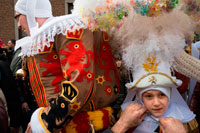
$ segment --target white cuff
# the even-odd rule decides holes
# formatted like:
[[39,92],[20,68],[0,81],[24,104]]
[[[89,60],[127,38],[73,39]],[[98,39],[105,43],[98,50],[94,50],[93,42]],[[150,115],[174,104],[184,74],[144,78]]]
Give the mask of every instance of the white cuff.
[[31,125],[32,133],[51,133],[49,131],[42,121],[41,116],[42,113],[45,108],[43,107],[38,108],[33,114],[32,114],[30,123]]

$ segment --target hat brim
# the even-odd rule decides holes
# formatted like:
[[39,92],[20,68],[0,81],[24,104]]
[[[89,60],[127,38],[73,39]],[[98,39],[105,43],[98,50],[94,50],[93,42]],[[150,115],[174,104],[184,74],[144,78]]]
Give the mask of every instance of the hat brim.
[[128,88],[130,89],[141,88],[153,87],[157,86],[164,87],[172,87],[176,86],[177,87],[181,85],[182,83],[182,81],[178,80],[174,77],[174,78],[164,73],[160,72],[153,72],[149,73],[145,75],[144,75],[136,81],[134,81],[132,87]]

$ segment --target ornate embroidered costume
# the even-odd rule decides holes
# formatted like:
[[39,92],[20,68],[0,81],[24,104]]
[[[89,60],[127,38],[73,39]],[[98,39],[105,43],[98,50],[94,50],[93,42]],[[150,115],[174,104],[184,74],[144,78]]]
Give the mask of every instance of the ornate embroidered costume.
[[[42,106],[33,113],[31,121],[32,132],[51,132],[59,130],[64,124],[69,123],[64,131],[71,132],[88,132],[89,129],[101,130],[107,127],[110,123],[112,109],[108,106],[116,100],[119,89],[119,82],[117,72],[114,63],[111,46],[109,44],[109,37],[105,33],[96,31],[97,28],[114,32],[114,38],[120,39],[125,47],[123,47],[123,57],[127,66],[131,68],[137,68],[138,66],[133,64],[139,60],[143,60],[148,56],[149,52],[156,52],[161,51],[165,53],[165,58],[182,73],[194,78],[199,79],[200,71],[190,73],[191,63],[198,71],[200,62],[182,53],[182,48],[184,44],[184,34],[187,30],[190,31],[190,24],[189,17],[177,10],[172,11],[164,16],[156,16],[156,13],[149,14],[149,16],[155,16],[159,19],[149,19],[136,13],[133,7],[135,5],[134,1],[125,2],[120,0],[113,1],[111,0],[76,0],[75,9],[72,15],[68,15],[59,17],[53,17],[46,15],[50,18],[39,28],[35,20],[36,16],[42,17],[41,12],[37,12],[38,8],[34,8],[35,6],[44,9],[40,6],[49,0],[36,0],[30,1],[24,0],[20,0],[15,6],[25,9],[25,13],[17,8],[15,10],[27,16],[30,30],[30,36],[18,41],[22,48],[22,55],[28,56],[28,62],[31,84],[39,106]],[[174,46],[174,42],[180,48],[173,50],[172,54],[167,50]],[[44,15],[48,14],[49,9],[45,7]],[[17,6],[21,2],[27,6]],[[119,23],[115,20],[125,20]],[[176,20],[181,23],[171,23]],[[81,119],[85,122],[80,124]],[[148,22],[141,25],[143,21]],[[87,28],[91,30],[96,32],[90,32]],[[134,83],[129,83],[130,87]],[[177,33],[172,35],[168,33]],[[138,45],[146,46],[145,48]],[[102,6],[101,2],[105,3]],[[106,16],[101,17],[102,14]],[[160,25],[156,25],[158,22]],[[95,112],[89,112],[95,110]],[[40,4],[37,3],[44,2]]]
[[[58,17],[49,17],[39,29],[37,26],[29,27],[31,35],[18,41],[16,49],[21,46],[22,50],[22,55],[27,57],[27,65],[29,73],[30,84],[37,103],[40,108],[35,111],[32,116],[31,121],[32,132],[53,132],[63,127],[66,123],[70,123],[62,130],[65,132],[87,132],[91,129],[98,131],[108,128],[111,123],[112,113],[115,111],[111,108],[111,104],[114,103],[118,96],[119,90],[119,79],[114,61],[114,56],[112,53],[112,49],[109,43],[110,39],[107,33],[98,31],[93,32],[89,30],[77,15],[71,14],[73,15],[69,15]],[[21,4],[19,0],[16,6],[16,11],[20,12]],[[32,3],[38,5],[41,1],[38,0]],[[48,123],[46,128],[42,121]],[[27,14],[27,17],[32,17],[33,14]],[[45,112],[45,107],[49,107],[47,112]],[[37,15],[38,8],[34,9]],[[49,4],[49,0],[45,1]],[[33,23],[29,18],[27,22],[31,21]],[[30,4],[27,0],[27,5]],[[22,3],[25,0],[21,0]]]
[[[101,32],[92,32],[88,30],[81,29],[74,32],[68,32],[66,36],[61,35],[56,35],[54,40],[49,48],[46,47],[43,52],[39,52],[38,54],[33,56],[27,57],[27,63],[30,76],[29,77],[31,86],[39,107],[45,107],[50,106],[52,100],[57,97],[61,93],[62,98],[67,101],[66,103],[62,101],[59,106],[67,110],[61,115],[66,115],[68,109],[71,113],[67,115],[73,116],[78,110],[85,111],[93,111],[110,105],[117,97],[119,90],[119,81],[115,65],[114,64],[113,56],[109,42],[103,38],[105,33]],[[109,125],[108,123],[105,127],[101,127],[99,130],[105,129]],[[101,113],[106,116],[103,112],[109,112],[105,110]],[[110,109],[109,113],[112,114],[112,109]],[[108,115],[107,122],[109,122],[111,117],[109,119]],[[85,128],[79,128],[82,130]]]

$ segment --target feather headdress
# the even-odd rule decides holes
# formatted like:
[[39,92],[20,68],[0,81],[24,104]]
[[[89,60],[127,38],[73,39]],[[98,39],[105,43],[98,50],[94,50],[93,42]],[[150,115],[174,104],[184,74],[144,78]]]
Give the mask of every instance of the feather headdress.
[[185,43],[185,36],[193,33],[194,29],[194,25],[190,17],[186,14],[184,9],[187,5],[181,1],[175,0],[91,0],[83,3],[81,0],[76,0],[74,4],[75,4],[74,12],[78,13],[82,17],[83,21],[87,23],[88,27],[92,30],[100,29],[108,32],[112,35],[114,39],[120,42],[121,49],[123,53],[123,59],[125,63],[128,68],[137,69],[139,62],[143,62],[151,53],[161,52],[164,59],[172,65],[175,56],[179,55],[186,44]]

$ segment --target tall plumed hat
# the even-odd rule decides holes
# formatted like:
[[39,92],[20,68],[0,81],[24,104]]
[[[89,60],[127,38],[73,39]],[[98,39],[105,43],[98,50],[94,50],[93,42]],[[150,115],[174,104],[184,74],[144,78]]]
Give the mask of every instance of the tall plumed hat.
[[[133,80],[134,81],[125,85],[130,89],[122,106],[123,110],[131,101],[132,103],[137,90],[142,90],[148,88],[152,89],[159,88],[172,88],[170,92],[170,104],[168,109],[162,117],[172,117],[180,120],[184,123],[188,122],[194,119],[195,115],[190,111],[187,105],[175,87],[181,86],[181,81],[172,76],[172,69],[176,68],[175,60],[183,54],[183,50],[185,46],[185,37],[192,34],[194,30],[194,24],[190,17],[196,15],[199,19],[199,5],[197,1],[193,3],[188,0],[136,0],[76,0],[74,12],[77,12],[83,19],[85,23],[87,23],[89,29],[93,30],[100,29],[108,32],[113,35],[113,39],[118,41],[121,45],[120,49],[122,52],[123,60],[128,69],[132,70]],[[154,127],[150,128],[154,122],[152,119],[144,119],[147,121],[146,125],[143,121],[144,126],[140,126],[141,132],[146,128],[148,132],[154,132],[159,125],[158,123],[155,123]],[[133,132],[140,131],[137,129]],[[193,4],[197,2],[197,5]],[[195,13],[193,15],[189,13]],[[169,95],[169,92],[165,93]],[[189,12],[184,12],[185,10]]]

